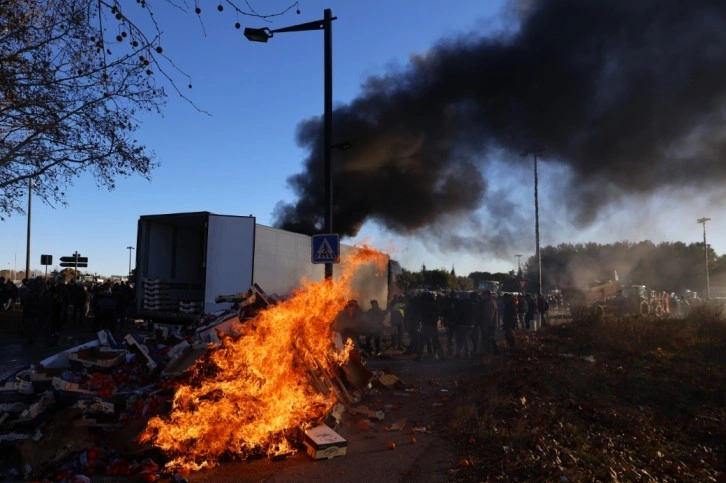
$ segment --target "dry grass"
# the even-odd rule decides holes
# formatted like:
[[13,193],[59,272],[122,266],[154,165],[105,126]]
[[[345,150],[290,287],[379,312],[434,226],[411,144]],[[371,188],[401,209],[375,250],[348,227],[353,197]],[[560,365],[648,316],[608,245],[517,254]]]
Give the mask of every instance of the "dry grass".
[[518,334],[518,349],[484,360],[469,374],[463,391],[453,403],[450,419],[444,422],[450,436],[470,464],[452,473],[451,480],[457,481],[726,481],[726,326],[718,310],[704,308],[694,312],[686,319],[655,319],[639,318],[578,321],[534,333]]

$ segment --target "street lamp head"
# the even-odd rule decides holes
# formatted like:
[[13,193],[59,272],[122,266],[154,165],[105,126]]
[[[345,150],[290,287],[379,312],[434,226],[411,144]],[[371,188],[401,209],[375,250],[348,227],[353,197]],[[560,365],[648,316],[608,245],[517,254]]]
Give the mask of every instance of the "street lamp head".
[[248,40],[256,42],[261,42],[266,43],[269,39],[273,37],[273,32],[269,28],[266,27],[262,28],[244,28],[244,35]]

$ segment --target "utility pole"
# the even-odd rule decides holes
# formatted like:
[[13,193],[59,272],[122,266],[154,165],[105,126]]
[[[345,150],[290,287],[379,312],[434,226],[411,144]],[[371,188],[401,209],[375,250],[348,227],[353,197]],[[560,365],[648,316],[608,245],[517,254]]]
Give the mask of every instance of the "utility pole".
[[703,225],[703,237],[704,251],[705,265],[706,287],[706,298],[708,301],[711,297],[710,288],[709,272],[708,253],[708,247],[706,239],[706,222],[712,219],[708,217],[702,217],[697,220],[697,224],[698,223]]
[[539,208],[538,177],[538,157],[541,157],[544,148],[537,144],[533,144],[530,148],[522,151],[521,156],[526,157],[532,154],[534,161],[533,169],[534,175],[534,198],[535,220],[535,247],[538,270],[538,279],[537,294],[542,296],[542,270],[540,244]]
[[[27,224],[27,230],[26,251],[25,278],[30,279],[30,267],[31,245],[31,216],[32,194],[32,178],[28,178],[28,201]],[[47,272],[47,266],[46,269]]]

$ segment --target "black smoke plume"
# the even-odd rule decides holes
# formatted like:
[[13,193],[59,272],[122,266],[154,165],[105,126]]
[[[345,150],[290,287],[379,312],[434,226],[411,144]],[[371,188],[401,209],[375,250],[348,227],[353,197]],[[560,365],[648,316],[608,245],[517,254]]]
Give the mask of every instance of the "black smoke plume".
[[[611,202],[625,195],[648,195],[667,187],[708,189],[722,183],[726,173],[726,8],[724,0],[592,0],[544,0],[509,4],[509,26],[495,36],[472,33],[442,40],[425,53],[414,57],[406,68],[367,79],[357,99],[334,110],[334,142],[351,142],[353,149],[334,153],[334,232],[354,236],[364,222],[371,220],[398,234],[443,234],[447,231],[436,228],[442,221],[469,216],[484,204],[495,202],[505,209],[515,197],[506,193],[495,197],[490,195],[498,186],[497,179],[485,179],[486,168],[494,159],[531,167],[532,158],[519,155],[535,143],[544,148],[542,162],[564,165],[572,175],[557,201],[567,205],[574,224],[585,225]],[[298,143],[310,151],[303,171],[288,179],[298,201],[276,206],[276,226],[314,234],[322,228],[323,184],[321,117],[301,122],[297,133]],[[447,242],[476,251],[482,244],[505,245],[515,230],[503,219],[479,228],[488,235],[473,241],[449,235]]]

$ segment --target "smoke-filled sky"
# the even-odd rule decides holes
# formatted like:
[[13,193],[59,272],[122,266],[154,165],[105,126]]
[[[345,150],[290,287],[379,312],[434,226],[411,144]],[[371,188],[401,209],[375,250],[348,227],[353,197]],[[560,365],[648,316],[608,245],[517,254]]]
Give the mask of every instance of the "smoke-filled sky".
[[[350,142],[353,148],[334,155],[334,231],[354,236],[365,222],[373,220],[394,233],[436,239],[439,245],[499,253],[507,258],[519,239],[531,236],[530,213],[519,213],[523,197],[531,204],[533,186],[502,190],[508,169],[532,169],[533,155],[519,156],[524,150],[542,149],[538,167],[556,171],[556,189],[548,188],[543,204],[554,205],[576,229],[610,217],[629,198],[637,208],[639,200],[675,189],[681,194],[719,189],[726,171],[722,158],[725,150],[724,105],[726,90],[726,2],[703,0],[688,2],[672,0],[629,1],[536,0],[512,4],[499,31],[464,32],[439,40],[430,50],[412,57],[410,63],[368,78],[356,98],[333,109],[334,142]],[[289,179],[298,199],[278,206],[277,224],[315,231],[323,201],[321,118],[313,117],[298,125],[297,142],[308,151],[304,170]],[[449,229],[453,221],[462,219],[478,229],[463,235]],[[471,215],[484,212],[488,216],[477,222]]]
[[[723,203],[721,158],[726,60],[726,2],[654,0],[623,1],[467,0],[369,0],[362,2],[299,0],[295,8],[266,20],[202,6],[201,16],[187,14],[166,0],[149,2],[161,27],[164,52],[184,74],[168,69],[198,110],[165,86],[170,95],[163,117],[139,113],[138,137],[161,165],[146,179],[118,179],[113,193],[100,190],[89,176],[68,187],[68,206],[48,206],[33,198],[31,268],[42,270],[40,254],[51,254],[57,260],[76,251],[89,258],[89,270],[103,275],[126,274],[135,263],[136,227],[140,215],[206,211],[226,215],[253,215],[261,225],[280,224],[308,230],[322,223],[323,176],[321,147],[323,91],[323,32],[278,33],[266,44],[248,42],[236,25],[276,29],[321,18],[325,7],[333,10],[333,143],[351,143],[348,151],[333,150],[335,213],[333,227],[348,245],[365,241],[389,251],[408,269],[454,267],[459,275],[475,271],[509,271],[535,254],[533,155],[519,156],[534,145],[542,148],[538,164],[538,202],[542,246],[571,242],[660,241],[701,242],[702,230],[696,219],[710,216],[708,241],[720,256],[726,251],[726,224],[717,211]],[[27,228],[25,215],[0,222],[0,269],[24,269]],[[291,5],[291,0],[248,0],[261,13],[278,12]],[[132,1],[125,13],[143,11]]]

